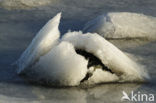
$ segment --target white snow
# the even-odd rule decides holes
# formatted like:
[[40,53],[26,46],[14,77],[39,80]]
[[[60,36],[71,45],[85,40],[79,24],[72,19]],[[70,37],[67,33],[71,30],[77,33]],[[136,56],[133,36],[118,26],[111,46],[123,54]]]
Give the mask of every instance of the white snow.
[[59,23],[60,23],[61,13],[58,13],[55,17],[48,21],[45,25],[37,34],[33,39],[29,46],[28,47],[23,53],[19,59],[18,59],[16,63],[18,68],[18,73],[22,72],[23,70],[29,66],[30,66],[36,62],[39,58],[41,56],[45,54],[50,51],[52,47],[57,44],[58,40],[60,36],[60,33],[58,29]]
[[61,42],[58,46],[54,47],[51,51],[44,56],[42,56],[37,64],[32,68],[35,69],[36,69],[42,77],[40,78],[44,78],[48,80],[52,84],[56,85],[71,86],[79,85],[81,80],[84,78],[87,72],[87,66],[88,62],[83,56],[79,55],[76,53],[74,48],[72,44],[67,42]]
[[143,38],[152,39],[156,39],[156,17],[148,16],[142,14],[126,12],[112,12],[105,15],[102,15],[88,22],[84,27],[83,31],[86,32],[93,32],[97,33],[106,38],[114,39],[119,38]]
[[[93,54],[94,55],[100,59],[105,66],[106,66],[114,72],[115,72],[116,75],[120,77],[119,81],[142,81],[145,79],[143,78],[148,78],[148,76],[144,70],[142,66],[139,65],[133,61],[120,50],[117,48],[112,44],[106,40],[102,37],[95,33],[94,34],[92,33],[82,34],[82,32],[70,32],[66,34],[65,34],[63,38],[62,39],[63,41],[67,41],[73,44],[76,49],[81,49]],[[110,78],[112,78],[112,76],[108,76],[107,79]],[[106,79],[105,77],[104,79]]]
[[[148,78],[149,78],[147,73],[142,66],[136,63],[132,60],[120,50],[101,36],[95,33],[89,33],[83,34],[81,31],[77,32],[69,32],[64,35],[59,41],[60,34],[58,28],[60,20],[61,14],[60,12],[42,28],[39,32],[34,38],[31,43],[21,56],[16,63],[18,67],[18,73],[24,73],[29,74],[33,73],[37,74],[35,78],[30,78],[36,80],[36,82],[41,82],[38,80],[43,80],[52,85],[63,86],[76,86],[82,83],[93,84],[107,82],[132,82],[134,81],[141,82]],[[112,71],[112,72],[98,68],[93,66],[89,68],[87,67],[88,61],[81,55],[76,53],[76,49],[80,49],[92,54],[98,58],[104,65]],[[88,73],[92,73],[92,76],[82,82]]]
[[115,82],[119,81],[119,77],[115,74],[113,74],[109,72],[105,71],[101,69],[96,69],[93,73],[93,75],[88,79],[89,80],[85,82],[88,84],[94,84],[108,82]]

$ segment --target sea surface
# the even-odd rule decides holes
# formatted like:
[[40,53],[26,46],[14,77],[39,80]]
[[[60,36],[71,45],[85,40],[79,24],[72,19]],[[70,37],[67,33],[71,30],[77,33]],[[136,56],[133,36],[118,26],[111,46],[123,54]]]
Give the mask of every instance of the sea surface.
[[156,0],[46,0],[40,0],[36,3],[37,0],[0,0],[0,103],[64,103],[118,103],[122,102],[121,97],[123,96],[122,91],[126,91],[125,92],[130,95],[133,90],[136,94],[140,93],[145,94],[154,94],[156,97],[156,41],[142,40],[135,39],[129,40],[109,40],[114,44],[129,55],[135,60],[141,64],[143,64],[151,77],[148,83],[118,83],[100,84],[95,86],[87,87],[65,87],[61,88],[40,86],[40,85],[31,84],[27,82],[21,78],[16,74],[16,69],[11,66],[14,61],[18,59],[21,54],[26,48],[29,44],[35,35],[41,28],[46,22],[59,12],[62,12],[62,17],[60,27],[59,27],[62,35],[69,30],[74,31],[82,30],[85,23],[89,21],[102,14],[109,12],[127,12],[142,13],[151,16],[156,17]]

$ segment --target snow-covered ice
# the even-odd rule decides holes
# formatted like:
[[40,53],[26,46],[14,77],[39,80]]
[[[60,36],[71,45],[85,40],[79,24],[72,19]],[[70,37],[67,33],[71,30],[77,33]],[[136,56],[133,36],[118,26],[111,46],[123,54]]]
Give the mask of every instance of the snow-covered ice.
[[61,16],[61,13],[58,13],[54,18],[48,21],[45,25],[38,33],[33,39],[31,43],[28,47],[23,53],[19,59],[14,63],[17,64],[17,65],[19,69],[18,68],[18,73],[22,72],[23,70],[24,69],[29,67],[37,61],[40,57],[41,56],[45,54],[50,51],[52,47],[57,44],[57,40],[59,39],[60,35],[60,33],[58,29],[59,24]]
[[[89,33],[83,34],[81,31],[77,32],[69,32],[64,35],[60,40],[59,37],[59,32],[58,28],[60,21],[61,14],[59,13],[44,26],[34,38],[28,47],[17,61],[16,63],[18,70],[18,74],[28,74],[33,81],[40,82],[40,80],[47,84],[59,86],[76,86],[82,83],[89,84],[93,84],[107,82],[141,82],[145,81],[149,77],[143,66],[140,65],[132,60],[120,50],[111,43],[105,39],[101,36],[95,33]],[[91,61],[81,54],[78,50],[80,50],[94,57],[95,59]],[[89,66],[89,62],[94,62],[98,59],[98,64]],[[36,78],[31,78],[31,73],[34,77]]]
[[[144,70],[143,67],[133,61],[120,50],[112,44],[102,37],[95,33],[92,33],[82,34],[82,32],[70,32],[66,34],[65,34],[63,38],[63,41],[67,41],[73,44],[76,49],[80,49],[85,51],[91,53],[101,60],[101,62],[113,72],[115,73],[113,74],[112,75],[109,71],[105,72],[105,75],[108,75],[107,78],[103,78],[103,81],[107,81],[107,83],[110,79],[110,83],[112,81],[142,81],[144,77],[145,78],[148,78],[148,76]],[[99,70],[94,70],[97,72],[99,72]],[[93,71],[93,75],[94,77],[94,73]],[[116,75],[118,76],[114,76],[114,74]],[[96,82],[99,80],[97,79],[98,80],[94,82]],[[100,76],[100,73],[99,74]]]
[[143,14],[136,13],[124,12],[111,12],[103,15],[101,15],[85,24],[84,28],[83,29],[84,32],[93,32],[97,33],[106,38],[111,39],[121,39],[126,38],[124,39],[131,38],[137,38],[146,39],[154,39],[155,41],[156,33],[156,17],[148,16],[147,16]]
[[55,47],[48,53],[44,56],[41,57],[38,63],[37,62],[33,68],[35,71],[33,72],[37,72],[39,76],[40,76],[46,80],[48,80],[51,85],[59,85],[70,86],[79,85],[81,80],[85,77],[87,70],[87,66],[88,62],[83,56],[79,55],[76,53],[74,48],[72,44],[68,42],[61,42],[60,44]]

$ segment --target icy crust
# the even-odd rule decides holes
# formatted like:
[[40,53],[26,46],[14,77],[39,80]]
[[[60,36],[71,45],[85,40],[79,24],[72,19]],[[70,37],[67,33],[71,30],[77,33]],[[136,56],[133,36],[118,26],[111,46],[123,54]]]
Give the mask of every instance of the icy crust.
[[7,9],[27,9],[35,7],[42,6],[46,5],[52,2],[53,1],[55,0],[0,0],[0,6],[1,6]]
[[33,39],[29,46],[28,47],[23,53],[19,59],[17,60],[15,64],[16,64],[18,69],[18,73],[21,73],[24,69],[29,67],[35,63],[39,58],[41,56],[45,54],[50,51],[52,47],[57,44],[57,40],[59,39],[60,35],[60,33],[58,29],[59,23],[60,23],[61,13],[58,13],[54,18],[48,21],[45,25],[37,34]]
[[102,15],[92,20],[85,24],[83,31],[86,32],[93,32],[97,33],[106,38],[113,39],[121,39],[126,38],[124,39],[134,38],[152,39],[156,39],[156,18],[151,16],[147,16],[142,14],[133,13],[125,12],[114,12],[103,15]]
[[81,80],[84,78],[87,72],[87,66],[88,62],[85,58],[80,55],[79,55],[76,53],[74,48],[72,44],[67,42],[61,42],[60,44],[55,47],[48,53],[44,56],[41,57],[39,61],[33,68],[33,69],[37,71],[39,76],[42,76],[38,78],[43,78],[46,80],[48,80],[51,85],[55,85],[72,86],[79,85]]
[[[76,86],[82,84],[88,84],[86,85],[108,82],[142,82],[149,77],[146,71],[144,71],[143,67],[133,61],[115,46],[106,40],[101,36],[95,33],[88,33],[84,34],[80,31],[81,32],[69,32],[64,35],[61,40],[59,39],[60,35],[58,28],[60,20],[61,14],[59,13],[44,26],[34,38],[28,47],[17,61],[16,63],[18,70],[18,74],[24,74],[28,80],[53,86]],[[90,62],[96,62],[100,63],[99,64],[88,66]],[[86,54],[94,58],[93,61],[86,58]]]
[[[131,82],[132,81],[142,81],[145,79],[143,78],[148,78],[148,77],[147,73],[143,70],[142,66],[140,66],[134,62],[127,56],[121,51],[112,44],[106,40],[102,37],[95,33],[94,34],[92,33],[82,34],[82,32],[70,32],[66,34],[65,34],[62,40],[65,41],[69,42],[73,44],[75,48],[84,50],[90,53],[91,53],[101,60],[103,64],[114,72],[114,74],[112,74],[109,72],[99,73],[99,75],[98,75],[99,77],[93,75],[89,80],[90,81],[97,83],[97,81],[101,82],[108,82],[117,81],[122,82],[127,81]],[[100,79],[99,81],[97,78],[95,82],[93,77],[98,78],[103,76],[99,76],[100,74],[105,74],[106,78]],[[97,72],[99,72],[99,70],[95,70],[95,75],[97,75],[96,71]],[[115,74],[116,76],[113,75]]]

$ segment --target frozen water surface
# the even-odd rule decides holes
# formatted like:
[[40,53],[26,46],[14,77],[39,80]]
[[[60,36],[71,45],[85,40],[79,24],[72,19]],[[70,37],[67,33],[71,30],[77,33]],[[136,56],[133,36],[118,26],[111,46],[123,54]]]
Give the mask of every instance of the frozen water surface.
[[44,87],[28,83],[18,76],[13,68],[9,64],[13,63],[21,54],[29,44],[32,39],[41,27],[51,18],[57,13],[61,11],[63,12],[60,28],[62,34],[68,31],[68,29],[75,30],[80,30],[83,28],[84,24],[102,14],[109,12],[117,12],[121,11],[126,12],[142,13],[151,16],[156,17],[156,0],[99,0],[63,0],[47,0],[45,4],[43,0],[39,0],[40,4],[33,3],[34,0],[31,2],[25,2],[29,0],[22,0],[22,3],[18,0],[14,0],[18,4],[14,3],[8,3],[12,0],[0,0],[0,102],[4,103],[25,103],[30,102],[34,103],[67,102],[80,102],[84,103],[97,102],[121,102],[122,92],[123,90],[129,93],[132,91],[144,93],[151,93],[156,94],[156,69],[155,71],[156,66],[155,62],[156,58],[156,42],[154,41],[150,42],[145,40],[109,40],[124,51],[129,53],[133,58],[142,64],[146,66],[146,68],[149,72],[151,79],[149,83],[140,84],[136,83],[112,84],[108,84],[98,85],[94,87],[88,88],[79,87],[65,88],[54,88]]

